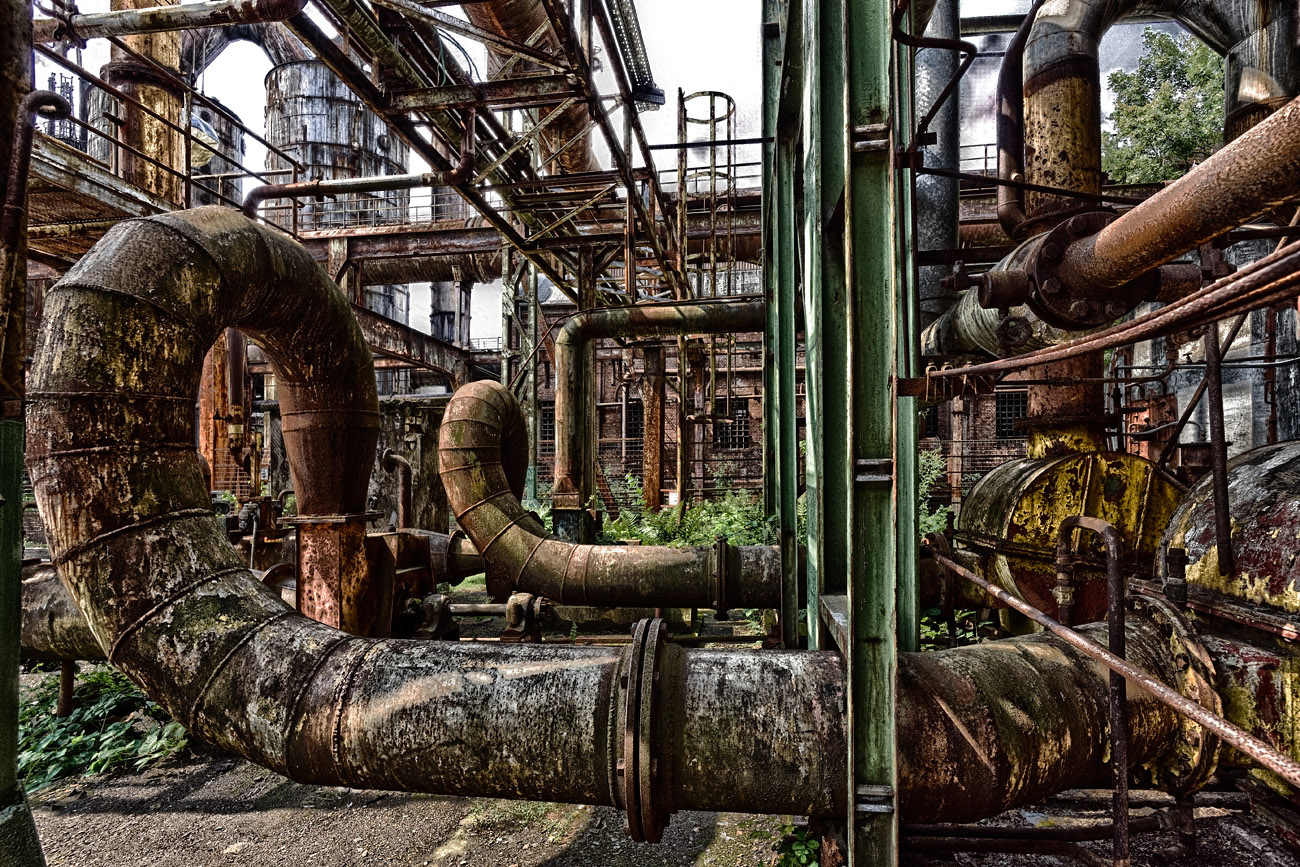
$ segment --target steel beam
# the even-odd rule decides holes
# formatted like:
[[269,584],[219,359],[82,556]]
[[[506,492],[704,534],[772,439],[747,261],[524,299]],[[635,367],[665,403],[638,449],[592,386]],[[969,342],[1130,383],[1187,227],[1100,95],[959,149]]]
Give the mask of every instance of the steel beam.
[[765,98],[763,117],[765,144],[763,150],[764,172],[764,247],[773,252],[764,273],[767,323],[764,352],[765,489],[767,512],[777,517],[782,553],[782,598],[780,622],[783,644],[790,649],[799,645],[799,600],[797,574],[798,433],[794,367],[797,339],[795,331],[796,299],[793,190],[790,162],[776,159],[777,102],[779,98],[784,51],[778,0],[765,0],[763,11],[763,79]]
[[39,19],[33,22],[33,42],[52,42],[64,39],[73,40],[186,30],[198,28],[278,21],[284,20],[302,11],[307,0],[208,0],[201,3],[178,5],[166,5],[143,9],[125,9],[103,13],[69,15],[67,22],[54,18]]
[[[0,356],[0,499],[0,862],[7,867],[41,867],[45,864],[37,833],[18,774],[17,745],[19,690],[18,678],[21,589],[23,470],[25,433],[24,394],[26,252],[24,211],[27,177],[15,150],[26,146],[16,133],[20,124],[32,123],[22,110],[23,101],[31,87],[31,33],[30,8],[24,0],[1,0],[0,5],[0,167],[0,203],[4,204],[0,236],[0,288],[6,319],[0,334],[5,349]],[[10,228],[13,218],[23,219],[23,224]]]
[[392,111],[425,111],[484,106],[499,110],[558,104],[579,95],[574,80],[569,75],[555,74],[468,84],[456,84],[394,93],[391,97],[390,107]]
[[389,318],[354,303],[353,310],[368,344],[374,353],[405,362],[412,366],[439,371],[453,380],[453,388],[469,381],[470,358],[468,352]]

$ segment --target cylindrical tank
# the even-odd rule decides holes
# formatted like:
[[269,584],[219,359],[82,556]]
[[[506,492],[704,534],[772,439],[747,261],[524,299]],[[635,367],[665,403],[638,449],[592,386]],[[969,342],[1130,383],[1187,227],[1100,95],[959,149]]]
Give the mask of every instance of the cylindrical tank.
[[221,177],[208,181],[204,176],[225,176],[240,172],[245,154],[245,143],[242,129],[226,115],[205,105],[197,104],[192,108],[191,129],[192,136],[191,159],[193,184],[192,201],[195,206],[214,204],[237,206],[242,200],[241,178],[236,177]]
[[[407,146],[391,132],[384,120],[366,107],[322,62],[312,60],[291,62],[274,67],[266,76],[266,139],[303,166],[297,180],[325,180],[405,174],[407,162]],[[410,192],[391,191],[378,193],[355,193],[302,202],[296,225],[300,231],[406,223]],[[362,300],[366,307],[396,321],[407,323],[409,315],[409,291],[404,284],[383,284],[365,287]],[[268,201],[268,220],[288,226],[291,220],[287,210],[274,210],[288,205],[287,200]],[[284,171],[291,167],[275,152],[267,153],[267,170]],[[274,182],[287,182],[294,179],[289,173],[273,176]]]
[[[1004,463],[984,476],[966,497],[959,516],[957,544],[977,558],[986,579],[1054,617],[1059,611],[1052,591],[1056,584],[1055,551],[1062,519],[1082,515],[1104,519],[1120,530],[1126,566],[1149,574],[1161,535],[1179,502],[1180,492],[1149,460],[1123,452],[1091,452],[1042,459],[1026,458]],[[1105,617],[1107,593],[1103,549],[1092,534],[1078,533],[1073,551],[1087,561],[1075,567],[1074,622],[1083,624]]]
[[1161,548],[1159,574],[1162,579],[1167,575],[1167,553],[1170,547],[1185,549],[1187,558],[1186,575],[1187,583],[1248,601],[1277,607],[1293,614],[1300,613],[1300,557],[1300,440],[1255,448],[1228,461],[1229,498],[1235,571],[1228,575],[1220,575],[1215,525],[1212,475],[1205,476],[1189,491],[1170,520]]

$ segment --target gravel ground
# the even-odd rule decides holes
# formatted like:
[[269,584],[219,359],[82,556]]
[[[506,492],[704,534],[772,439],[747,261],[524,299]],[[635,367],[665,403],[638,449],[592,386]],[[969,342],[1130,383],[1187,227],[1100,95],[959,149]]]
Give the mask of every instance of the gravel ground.
[[624,835],[622,813],[609,809],[364,791],[297,784],[242,760],[216,755],[128,776],[92,778],[50,787],[32,798],[36,821],[50,867],[177,865],[212,867],[216,865],[398,865],[552,867],[607,864],[611,867],[666,867],[670,865],[760,865],[770,863],[783,820],[777,817],[691,813],[677,814],[660,845],[635,844]]

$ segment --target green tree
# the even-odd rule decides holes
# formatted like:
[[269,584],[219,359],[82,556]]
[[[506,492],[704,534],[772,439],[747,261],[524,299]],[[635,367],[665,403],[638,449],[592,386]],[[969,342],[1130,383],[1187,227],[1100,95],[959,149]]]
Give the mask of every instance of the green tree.
[[1177,178],[1210,155],[1221,141],[1224,116],[1224,62],[1212,49],[1190,35],[1175,37],[1148,28],[1143,36],[1144,52],[1134,72],[1115,71],[1107,80],[1116,97],[1116,107],[1111,117],[1116,131],[1103,133],[1102,167],[1118,183],[1153,183]]

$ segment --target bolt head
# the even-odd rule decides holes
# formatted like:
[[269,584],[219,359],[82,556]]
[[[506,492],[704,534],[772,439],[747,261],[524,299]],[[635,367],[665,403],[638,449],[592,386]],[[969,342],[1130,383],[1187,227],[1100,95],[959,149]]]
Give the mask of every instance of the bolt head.
[[1044,294],[1051,295],[1059,294],[1064,289],[1061,282],[1058,278],[1052,277],[1042,281],[1040,289]]

